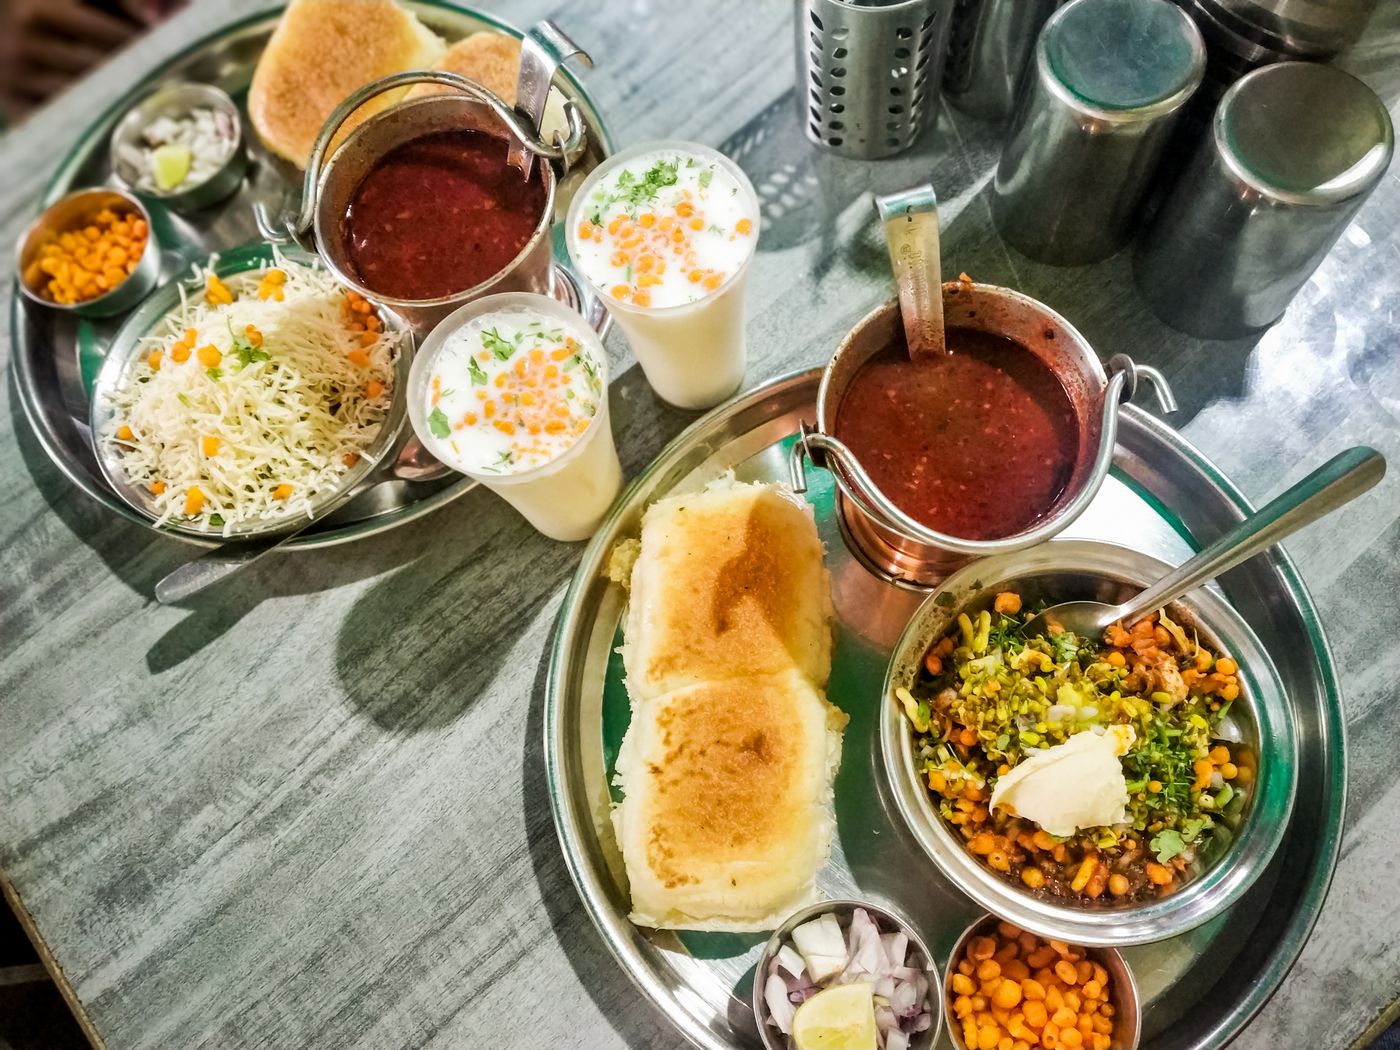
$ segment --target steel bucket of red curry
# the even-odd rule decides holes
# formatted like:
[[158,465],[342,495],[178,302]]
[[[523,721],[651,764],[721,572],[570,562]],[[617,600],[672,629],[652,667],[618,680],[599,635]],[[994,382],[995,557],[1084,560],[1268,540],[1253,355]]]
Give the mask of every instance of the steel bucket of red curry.
[[1063,317],[1033,298],[1006,288],[963,281],[943,284],[944,322],[949,354],[915,363],[907,352],[897,299],[869,312],[843,340],[826,368],[818,395],[816,428],[803,423],[791,460],[793,487],[804,490],[806,460],[830,470],[837,485],[843,538],[866,565],[890,581],[918,588],[930,587],[974,558],[1024,549],[1048,539],[1067,527],[1092,502],[1112,462],[1119,404],[1132,395],[1138,377],[1151,380],[1165,409],[1175,407],[1161,375],[1118,354],[1107,372],[1087,340]]
[[[423,334],[467,302],[498,292],[551,293],[554,275],[551,235],[557,181],[583,146],[583,124],[575,105],[565,103],[569,134],[552,147],[540,141],[508,105],[479,84],[448,72],[421,71],[393,75],[372,83],[347,99],[328,120],[309,161],[299,216],[280,227],[260,214],[264,234],[293,238],[315,252],[344,284],[397,312]],[[448,90],[405,100],[362,122],[338,143],[340,128],[357,107],[376,95],[423,81]],[[521,145],[539,159],[527,178],[507,160],[511,144]]]

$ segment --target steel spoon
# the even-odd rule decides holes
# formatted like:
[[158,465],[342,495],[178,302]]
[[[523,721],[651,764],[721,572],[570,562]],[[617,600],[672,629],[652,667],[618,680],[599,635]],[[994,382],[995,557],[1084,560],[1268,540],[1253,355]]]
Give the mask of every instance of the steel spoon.
[[1098,638],[1112,623],[1133,623],[1337,509],[1373,487],[1385,475],[1385,460],[1376,450],[1356,446],[1336,456],[1244,520],[1180,567],[1120,606],[1090,601],[1065,602],[1051,607],[1032,619],[1024,628],[1026,635],[1063,633],[1067,631],[1086,638]]
[[884,227],[891,264],[898,290],[899,306],[908,352],[913,359],[946,353],[941,267],[939,223],[936,195],[932,184],[923,184],[902,192],[875,196],[876,208]]
[[157,582],[154,591],[156,599],[163,604],[177,603],[248,567],[282,547],[311,526],[319,523],[343,506],[381,485],[404,481],[426,481],[447,475],[451,468],[432,457],[415,437],[410,437],[386,470],[376,471],[324,508],[320,514],[306,520],[295,529],[264,541],[222,546],[184,564]]

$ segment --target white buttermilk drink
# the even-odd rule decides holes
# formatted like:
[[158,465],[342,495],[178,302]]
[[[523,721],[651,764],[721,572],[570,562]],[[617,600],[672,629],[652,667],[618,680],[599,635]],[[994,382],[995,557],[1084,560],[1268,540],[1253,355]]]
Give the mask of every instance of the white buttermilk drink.
[[544,534],[559,540],[578,540],[591,535],[620,490],[622,477],[607,413],[606,356],[596,333],[571,311],[544,297],[513,292],[476,301],[446,319],[418,353],[410,383],[411,413],[416,434],[436,457],[500,494]]
[[602,297],[627,336],[650,384],[663,399],[684,408],[703,408],[719,403],[740,387],[745,369],[744,284],[758,236],[758,201],[749,180],[731,160],[705,147],[681,143],[661,143],[618,153],[593,172],[573,200],[568,221],[569,251],[578,270]]

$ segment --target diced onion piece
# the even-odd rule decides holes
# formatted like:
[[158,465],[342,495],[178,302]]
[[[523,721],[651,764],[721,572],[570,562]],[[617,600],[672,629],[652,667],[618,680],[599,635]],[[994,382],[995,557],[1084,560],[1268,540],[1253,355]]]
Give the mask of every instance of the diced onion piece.
[[892,968],[898,968],[904,965],[908,949],[908,938],[901,930],[900,932],[880,934],[880,940],[888,965]]
[[791,1033],[795,1008],[789,1000],[786,985],[779,975],[770,973],[764,985],[764,999],[769,1011],[771,1021],[785,1034]]
[[801,956],[789,945],[785,944],[780,947],[776,957],[776,965],[787,972],[792,978],[799,979],[803,977],[806,972],[806,968]]
[[819,983],[841,972],[847,963],[846,946],[839,923],[833,914],[826,913],[795,928],[792,934],[793,945],[801,955],[807,970],[813,981]]

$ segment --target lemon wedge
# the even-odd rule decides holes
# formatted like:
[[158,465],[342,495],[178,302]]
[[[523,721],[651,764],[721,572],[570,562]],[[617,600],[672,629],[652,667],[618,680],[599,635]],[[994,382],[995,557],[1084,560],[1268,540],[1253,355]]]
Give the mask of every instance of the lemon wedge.
[[171,191],[185,181],[192,167],[193,154],[189,147],[177,144],[166,144],[158,147],[152,152],[152,173],[157,186],[163,192]]
[[878,1044],[872,985],[868,983],[851,983],[832,987],[816,993],[799,1006],[793,1019],[792,1038],[798,1050],[876,1050]]

